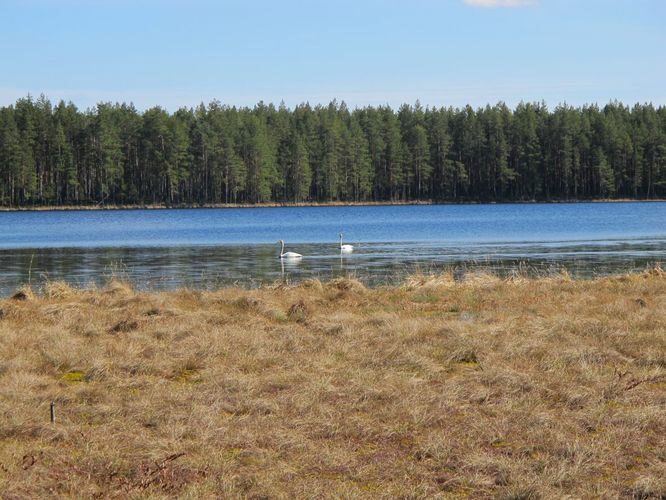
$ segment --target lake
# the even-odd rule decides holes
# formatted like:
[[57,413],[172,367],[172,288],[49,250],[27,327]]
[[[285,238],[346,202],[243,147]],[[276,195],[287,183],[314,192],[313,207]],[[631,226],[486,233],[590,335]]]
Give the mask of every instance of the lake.
[[[225,285],[255,286],[283,279],[294,281],[315,277],[322,279],[352,275],[371,285],[399,283],[406,274],[454,269],[459,273],[479,269],[490,270],[504,275],[526,271],[533,274],[551,274],[565,268],[573,275],[585,277],[639,270],[666,259],[666,202],[619,203],[505,204],[205,209],[0,212],[0,295],[6,296],[25,282],[38,287],[47,280],[63,280],[79,286],[102,283],[114,276],[131,280],[139,289],[168,289],[184,286],[209,289]],[[298,264],[278,260],[278,239],[285,239],[287,249],[305,255]],[[356,246],[353,254],[340,256],[337,233],[343,232],[345,241]]]

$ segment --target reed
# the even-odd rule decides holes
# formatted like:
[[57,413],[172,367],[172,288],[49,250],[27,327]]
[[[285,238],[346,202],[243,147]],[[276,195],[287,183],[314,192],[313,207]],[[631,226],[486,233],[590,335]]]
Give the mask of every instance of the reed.
[[[185,289],[167,293],[140,293],[117,279],[101,289],[79,289],[51,282],[39,294],[25,289],[0,304],[0,491],[9,498],[50,496],[217,497],[503,497],[507,498],[592,497],[665,498],[666,489],[666,273],[658,267],[644,273],[593,280],[573,280],[564,274],[534,279],[519,275],[506,280],[487,274],[455,279],[451,274],[413,276],[402,286],[370,289],[352,278],[254,289],[225,288],[211,293]],[[58,417],[51,423],[51,402]]]

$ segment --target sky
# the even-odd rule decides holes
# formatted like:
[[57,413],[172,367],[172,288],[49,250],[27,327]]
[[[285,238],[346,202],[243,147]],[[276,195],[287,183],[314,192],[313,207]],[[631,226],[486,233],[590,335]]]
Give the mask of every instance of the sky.
[[251,106],[260,101],[293,106],[303,102],[326,104],[335,98],[353,107],[415,103],[432,106],[482,106],[503,101],[512,107],[521,101],[544,101],[551,107],[564,102],[573,105],[610,102],[666,104],[666,0],[168,0],[0,0],[0,105],[10,105],[23,96],[44,94],[53,101],[71,101],[83,109],[102,101],[132,102],[141,110],[157,105],[172,111],[216,99],[227,105]]

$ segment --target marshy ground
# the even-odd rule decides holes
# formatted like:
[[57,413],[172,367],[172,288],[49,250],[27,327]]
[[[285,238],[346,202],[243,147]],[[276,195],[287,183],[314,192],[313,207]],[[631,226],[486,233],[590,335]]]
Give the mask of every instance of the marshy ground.
[[[609,497],[662,498],[666,497],[666,274],[658,268],[641,274],[585,281],[566,278],[502,280],[488,275],[473,275],[458,283],[448,275],[413,277],[400,287],[369,289],[353,280],[207,292],[138,293],[118,281],[98,290],[79,290],[54,282],[37,296],[27,290],[0,303],[0,496],[14,498],[54,495],[76,497],[389,497]],[[49,422],[50,402],[56,407],[56,423]]]

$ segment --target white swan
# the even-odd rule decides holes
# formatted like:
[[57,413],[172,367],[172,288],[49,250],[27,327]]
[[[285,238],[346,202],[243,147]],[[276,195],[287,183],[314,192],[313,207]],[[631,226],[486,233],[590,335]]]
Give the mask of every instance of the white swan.
[[353,252],[353,246],[348,244],[342,244],[342,240],[343,234],[341,233],[339,234],[340,240],[340,251],[343,253],[349,253]]
[[284,241],[279,239],[278,243],[282,244],[281,245],[280,259],[298,259],[302,258],[302,255],[294,252],[284,252]]

